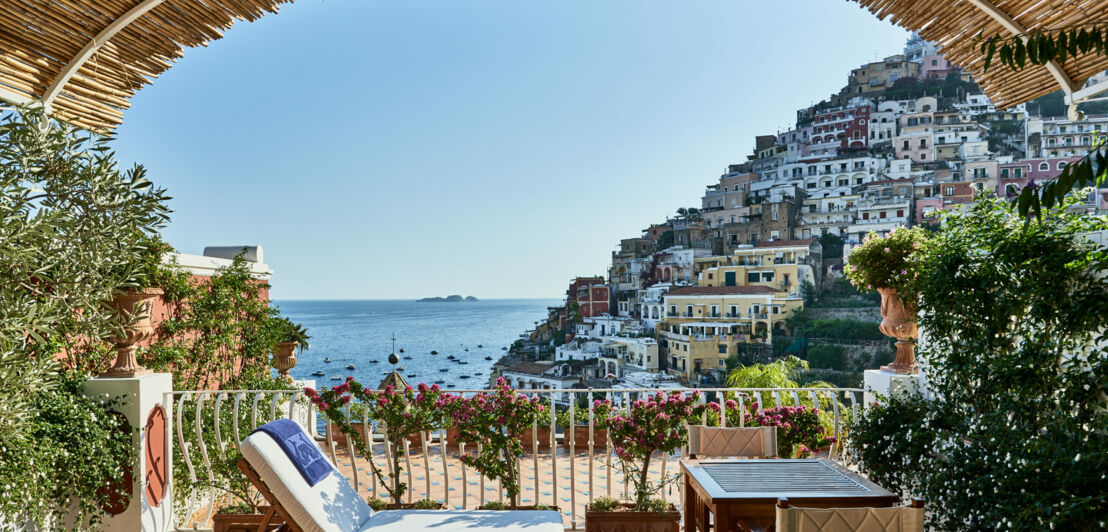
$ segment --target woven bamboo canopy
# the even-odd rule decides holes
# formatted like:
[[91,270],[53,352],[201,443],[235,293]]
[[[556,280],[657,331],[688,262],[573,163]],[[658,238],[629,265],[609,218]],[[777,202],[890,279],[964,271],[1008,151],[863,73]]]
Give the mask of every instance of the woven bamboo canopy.
[[222,37],[224,31],[240,20],[254,21],[267,13],[276,12],[279,5],[293,0],[2,0],[0,4],[0,99],[17,104],[42,103],[53,117],[90,129],[107,130],[117,126],[136,91],[170,68],[186,47],[200,46]]
[[1017,72],[994,60],[988,72],[983,71],[984,58],[975,39],[977,35],[993,36],[999,34],[1003,37],[1032,34],[1037,30],[1048,30],[1094,22],[1108,22],[1108,1],[1094,0],[854,0],[882,19],[889,18],[894,24],[916,32],[924,39],[934,42],[946,59],[970,72],[997,108],[1008,108],[1061,89],[1069,96],[1079,91],[1090,77],[1108,69],[1108,56],[1091,53],[1068,59],[1063,66],[1053,62],[1043,66],[1029,65]]

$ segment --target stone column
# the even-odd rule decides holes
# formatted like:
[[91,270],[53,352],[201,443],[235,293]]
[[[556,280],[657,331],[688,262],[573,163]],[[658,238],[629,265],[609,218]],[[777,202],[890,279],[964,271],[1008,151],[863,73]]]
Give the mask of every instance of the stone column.
[[172,420],[163,406],[164,393],[173,392],[172,375],[168,373],[148,373],[140,376],[120,378],[97,378],[86,381],[83,387],[84,394],[92,398],[123,397],[122,404],[118,406],[118,413],[124,416],[134,431],[132,436],[135,452],[131,466],[132,473],[130,499],[126,504],[119,503],[108,512],[98,530],[112,532],[160,532],[173,530],[173,494],[169,476],[172,466]]

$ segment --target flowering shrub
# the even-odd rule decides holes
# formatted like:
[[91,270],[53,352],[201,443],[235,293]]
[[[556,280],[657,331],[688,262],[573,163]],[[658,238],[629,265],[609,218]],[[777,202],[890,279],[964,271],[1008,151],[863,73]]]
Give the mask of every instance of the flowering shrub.
[[1068,213],[1064,208],[1044,209],[1041,219],[1020,217],[1016,208],[1001,201],[984,199],[966,213],[945,216],[942,231],[924,248],[914,286],[919,296],[920,326],[928,334],[920,347],[920,362],[926,372],[929,397],[894,398],[860,416],[848,434],[851,449],[862,470],[884,486],[928,500],[928,530],[1108,530],[1108,378],[1108,345],[1103,340],[1108,321],[1108,249],[1089,242],[1083,235],[1108,230],[1104,219]]
[[391,444],[392,450],[388,482],[373,460],[369,461],[374,475],[381,481],[394,504],[400,504],[408,485],[400,480],[400,460],[405,454],[404,440],[407,436],[441,428],[445,420],[441,409],[441,392],[437,385],[429,387],[421,382],[417,391],[410,386],[399,392],[391,385],[380,391],[364,387],[352,377],[347,377],[345,382],[319,392],[307,387],[303,391],[335,427],[347,437],[363,456],[372,456],[362,431],[353,428],[352,423],[361,423],[362,416],[348,416],[342,407],[350,403],[353,398],[358,400],[356,411],[368,411],[368,418],[383,426],[386,440]]
[[825,429],[820,419],[818,410],[804,405],[798,406],[783,406],[759,411],[747,425],[754,426],[777,426],[778,456],[786,458],[794,457],[794,452],[800,448],[804,448],[809,455],[816,450],[834,442],[834,438],[825,435]]
[[844,272],[849,281],[857,288],[864,291],[873,291],[879,288],[892,288],[904,293],[915,274],[918,252],[926,238],[926,234],[921,228],[903,229],[894,229],[884,236],[873,232],[863,239],[863,243],[851,250],[844,268]]
[[[594,425],[597,428],[605,428],[612,411],[612,404],[610,400],[594,400],[592,409]],[[589,416],[589,408],[576,404],[573,407],[573,424],[579,426],[588,424]],[[559,426],[566,427],[570,427],[570,410],[567,408],[556,413],[556,422]]]
[[[726,425],[730,427],[751,426],[758,409],[758,402],[743,393],[743,404],[741,412],[736,399],[728,398],[724,400],[722,409],[725,413]],[[706,425],[713,427],[720,426],[720,415],[721,409],[720,402],[708,402],[704,406]],[[703,420],[694,420],[689,423],[698,423]],[[729,391],[728,396],[734,396]]]
[[668,483],[679,479],[679,474],[663,478],[655,485],[648,481],[649,466],[654,452],[670,453],[685,445],[687,440],[687,424],[696,420],[704,407],[699,402],[700,396],[699,392],[683,396],[679,391],[666,394],[659,392],[655,395],[634,401],[626,415],[613,414],[608,421],[609,435],[615,445],[615,451],[621,463],[625,477],[632,482],[635,494],[635,508],[640,511],[647,511],[658,506],[651,501]]
[[523,453],[522,440],[523,431],[531,427],[545,409],[537,396],[531,398],[516,394],[503,378],[499,378],[493,393],[479,393],[471,397],[449,394],[444,395],[435,402],[435,407],[449,414],[458,433],[458,439],[476,449],[480,443],[479,452],[462,454],[460,458],[463,463],[476,469],[489,479],[498,479],[510,498],[511,506],[518,506],[520,489],[516,462]]

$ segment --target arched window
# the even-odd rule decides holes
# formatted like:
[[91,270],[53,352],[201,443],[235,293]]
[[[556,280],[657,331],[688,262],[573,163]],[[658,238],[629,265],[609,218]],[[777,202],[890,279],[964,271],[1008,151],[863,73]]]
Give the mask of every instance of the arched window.
[[1045,162],[1041,162],[1038,166],[1038,170],[1041,171],[1049,171],[1049,163]]
[[1056,166],[1059,171],[1063,170],[1067,165],[1067,161],[1059,161]]

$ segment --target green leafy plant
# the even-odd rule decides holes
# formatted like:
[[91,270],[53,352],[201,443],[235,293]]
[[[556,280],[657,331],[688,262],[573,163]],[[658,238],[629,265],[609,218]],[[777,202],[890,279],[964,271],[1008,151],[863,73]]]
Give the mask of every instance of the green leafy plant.
[[982,33],[976,37],[980,52],[984,57],[983,69],[987,72],[995,57],[1005,66],[1017,71],[1023,69],[1027,64],[1040,65],[1056,62],[1060,65],[1083,54],[1108,54],[1108,23],[1100,22],[1092,22],[1066,27],[1044,30],[1040,29],[1028,34],[1018,34],[1005,36],[998,33],[987,37]]
[[369,497],[366,502],[375,512],[380,511],[387,509],[389,503],[381,499],[373,497]]
[[[586,426],[589,422],[589,408],[575,402],[571,407],[559,410],[556,415],[556,422],[558,426],[567,427],[571,426],[570,419],[570,408],[573,408],[573,425],[578,426]],[[594,400],[592,410],[594,426],[598,428],[603,428],[611,415],[612,409],[610,400]]]
[[907,229],[895,228],[884,236],[873,232],[863,239],[863,243],[853,248],[847,258],[847,263],[844,267],[844,273],[851,283],[860,290],[872,291],[878,288],[892,288],[901,293],[905,292],[915,274],[915,263],[917,253],[927,238],[926,233],[918,228]]
[[[669,453],[685,445],[687,441],[687,424],[696,421],[705,406],[700,404],[700,392],[684,395],[679,392],[659,393],[634,401],[626,414],[614,413],[609,420],[609,436],[615,444],[615,450],[626,479],[632,481],[635,509],[641,511],[656,511],[657,505],[653,501],[664,487],[680,478],[680,474],[664,475],[656,484],[648,479],[650,461],[655,453]],[[663,504],[662,509],[669,505]]]
[[294,342],[298,343],[298,348],[302,350],[310,347],[308,342],[310,339],[306,329],[300,324],[294,323],[286,317],[275,317],[270,319],[270,324],[276,342]]
[[[1104,332],[1108,326],[1108,251],[1086,240],[1082,235],[1108,229],[1103,219],[1072,214],[1061,206],[1043,211],[1041,219],[1027,221],[1013,205],[987,198],[963,214],[946,215],[941,232],[924,248],[914,288],[920,296],[920,324],[928,340],[920,345],[920,359],[927,375],[929,400],[915,397],[889,399],[860,418],[850,430],[851,448],[862,469],[894,490],[904,490],[928,500],[930,530],[1101,530],[1108,511],[1108,495],[1103,488],[1108,472],[1108,380],[1108,349]],[[1051,486],[1049,490],[1034,490],[1034,485]]]
[[545,409],[537,396],[529,398],[521,394],[517,395],[504,378],[498,378],[494,393],[479,393],[469,397],[450,394],[443,395],[438,402],[443,411],[448,412],[458,432],[458,440],[479,450],[475,453],[464,453],[460,458],[463,463],[476,469],[489,479],[497,479],[509,497],[512,506],[518,506],[520,489],[516,463],[523,454],[522,435]]
[[601,512],[611,512],[616,510],[620,505],[620,501],[616,499],[608,497],[598,497],[590,504],[590,508],[594,511]]
[[498,501],[488,501],[482,505],[482,508],[486,510],[493,510],[500,511],[509,510],[510,506],[506,503]]
[[[112,413],[121,404],[118,398],[105,397],[93,399],[83,395],[80,388],[84,375],[67,372],[62,374],[59,385],[53,389],[32,391],[27,398],[35,414],[19,437],[0,437],[0,520],[10,523],[28,522],[53,529],[96,530],[104,512],[101,506],[110,500],[127,501],[130,495],[131,473],[126,467],[133,459],[132,434],[134,429],[120,416]],[[69,520],[59,521],[59,512],[69,512]]]
[[[353,424],[360,424],[365,416],[383,426],[386,440],[391,446],[391,462],[387,477],[374,462],[370,461],[372,472],[383,485],[394,504],[401,504],[402,497],[407,490],[407,484],[401,481],[400,461],[405,455],[404,441],[408,436],[434,430],[444,426],[445,418],[439,387],[420,383],[418,393],[410,386],[398,391],[391,384],[379,391],[365,387],[352,377],[348,377],[344,383],[319,391],[309,388],[304,389],[305,393],[334,426],[347,437],[363,456],[372,456],[363,431],[356,428]],[[351,416],[342,408],[356,399],[352,409],[363,415]]]
[[414,509],[429,510],[436,510],[442,508],[442,504],[438,501],[433,500],[429,499],[422,499],[415,502],[413,506]]

